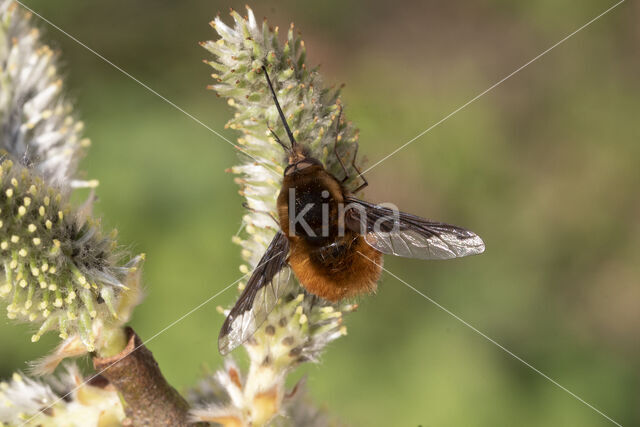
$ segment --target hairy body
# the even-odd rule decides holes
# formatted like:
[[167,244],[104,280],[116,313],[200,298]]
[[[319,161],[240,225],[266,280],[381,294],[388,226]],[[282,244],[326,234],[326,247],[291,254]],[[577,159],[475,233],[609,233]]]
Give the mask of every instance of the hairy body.
[[[305,158],[292,166],[284,176],[283,183],[277,202],[280,227],[289,240],[290,248],[288,262],[301,284],[310,292],[329,301],[334,301],[364,293],[374,292],[381,273],[382,254],[366,243],[362,235],[341,226],[345,220],[341,217],[344,213],[345,190],[338,180],[325,170],[319,162],[309,158]],[[292,215],[298,216],[303,212],[302,218],[309,227],[302,227],[296,222],[290,222]]]

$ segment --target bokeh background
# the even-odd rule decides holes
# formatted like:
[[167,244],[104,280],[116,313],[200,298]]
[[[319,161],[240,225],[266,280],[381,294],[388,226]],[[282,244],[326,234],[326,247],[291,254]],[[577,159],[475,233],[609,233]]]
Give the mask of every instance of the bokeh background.
[[[367,199],[394,202],[404,210],[472,228],[486,240],[487,252],[482,256],[446,262],[427,262],[386,258],[386,267],[623,425],[640,425],[640,80],[640,6],[628,1],[368,173]],[[67,83],[93,144],[81,168],[100,181],[98,211],[107,227],[119,229],[121,243],[148,256],[145,266],[146,300],[137,310],[132,324],[141,336],[148,338],[239,277],[240,250],[229,241],[238,228],[243,210],[233,177],[223,171],[237,162],[232,147],[56,30],[42,23],[52,44],[62,51]],[[305,38],[311,63],[319,63],[327,84],[344,84],[345,115],[361,129],[361,151],[374,163],[615,3],[602,0],[514,2],[510,1],[386,2],[372,0],[304,2],[290,0],[253,3],[256,14],[285,29],[293,20]],[[348,317],[349,336],[330,345],[321,365],[303,367],[292,377],[307,375],[311,396],[346,424],[358,426],[542,426],[601,426],[610,422],[390,276],[385,276],[375,297],[362,298],[358,312]],[[216,37],[208,23],[218,11],[245,10],[237,1],[23,0],[28,5],[231,140],[238,136],[223,127],[232,110],[206,88],[211,70],[200,61],[209,54],[196,43]],[[231,304],[237,295],[230,290],[154,339],[149,345],[171,383],[182,389],[195,382],[203,366],[220,366],[215,340],[223,319],[215,306]],[[50,335],[36,344],[29,344],[30,328],[0,319],[0,376],[5,377],[51,349],[57,339]]]

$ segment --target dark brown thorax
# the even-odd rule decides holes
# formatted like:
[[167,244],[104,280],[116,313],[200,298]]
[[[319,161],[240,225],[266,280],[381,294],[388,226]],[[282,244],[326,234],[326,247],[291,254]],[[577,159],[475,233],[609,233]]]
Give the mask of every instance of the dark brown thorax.
[[340,207],[344,201],[344,194],[341,185],[331,174],[327,172],[319,161],[310,157],[304,157],[300,160],[288,166],[284,175],[282,188],[278,197],[277,202],[280,226],[284,233],[290,237],[298,237],[303,239],[312,246],[324,246],[334,241],[338,236]]

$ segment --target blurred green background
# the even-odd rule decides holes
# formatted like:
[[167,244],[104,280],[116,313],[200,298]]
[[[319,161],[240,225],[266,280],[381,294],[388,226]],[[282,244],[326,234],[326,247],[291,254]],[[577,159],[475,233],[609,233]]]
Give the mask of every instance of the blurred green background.
[[[444,263],[385,258],[387,268],[626,427],[640,424],[640,123],[639,3],[628,1],[368,173],[367,199],[394,202],[406,211],[468,227],[484,237],[488,251],[481,256]],[[146,299],[131,322],[142,338],[148,338],[239,277],[240,250],[229,241],[239,226],[243,210],[233,177],[223,171],[238,162],[231,146],[48,25],[41,23],[51,43],[62,51],[67,84],[93,145],[80,168],[100,181],[98,210],[107,228],[118,228],[121,243],[148,256],[145,266]],[[321,63],[326,83],[344,83],[345,114],[361,129],[361,153],[374,163],[615,3],[606,1],[556,1],[412,2],[350,1],[297,2],[292,1],[253,3],[256,14],[285,29],[294,20],[306,40],[311,64]],[[330,345],[321,365],[303,367],[294,376],[308,375],[311,395],[346,424],[358,426],[590,426],[611,425],[607,420],[393,278],[384,275],[377,296],[362,298],[358,312],[348,317],[349,336]],[[209,54],[196,43],[216,37],[207,22],[231,6],[244,12],[243,3],[218,1],[113,1],[24,0],[29,6],[233,141],[238,135],[222,128],[233,111],[206,88],[211,70],[200,61]],[[232,303],[237,294],[230,290],[148,343],[170,382],[183,389],[196,381],[203,365],[220,366],[215,340],[223,319],[214,308]],[[0,318],[0,376],[4,377],[50,350],[58,338],[50,335],[36,344],[29,344],[30,328]]]

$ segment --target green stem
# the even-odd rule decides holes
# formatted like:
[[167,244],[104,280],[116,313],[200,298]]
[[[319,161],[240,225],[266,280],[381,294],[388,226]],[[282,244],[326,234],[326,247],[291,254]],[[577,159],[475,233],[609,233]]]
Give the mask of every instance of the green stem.
[[98,349],[98,355],[102,358],[108,358],[116,355],[122,352],[127,345],[128,339],[125,329],[121,327],[117,327],[113,328],[105,328],[101,338],[103,340]]
[[188,416],[189,406],[185,399],[169,384],[163,376],[152,354],[142,343],[140,339],[130,327],[123,330],[128,339],[125,348],[119,353],[107,358],[94,357],[93,361],[94,367],[98,372],[117,388],[126,403],[125,411],[130,425],[137,426],[185,426],[190,425]]

